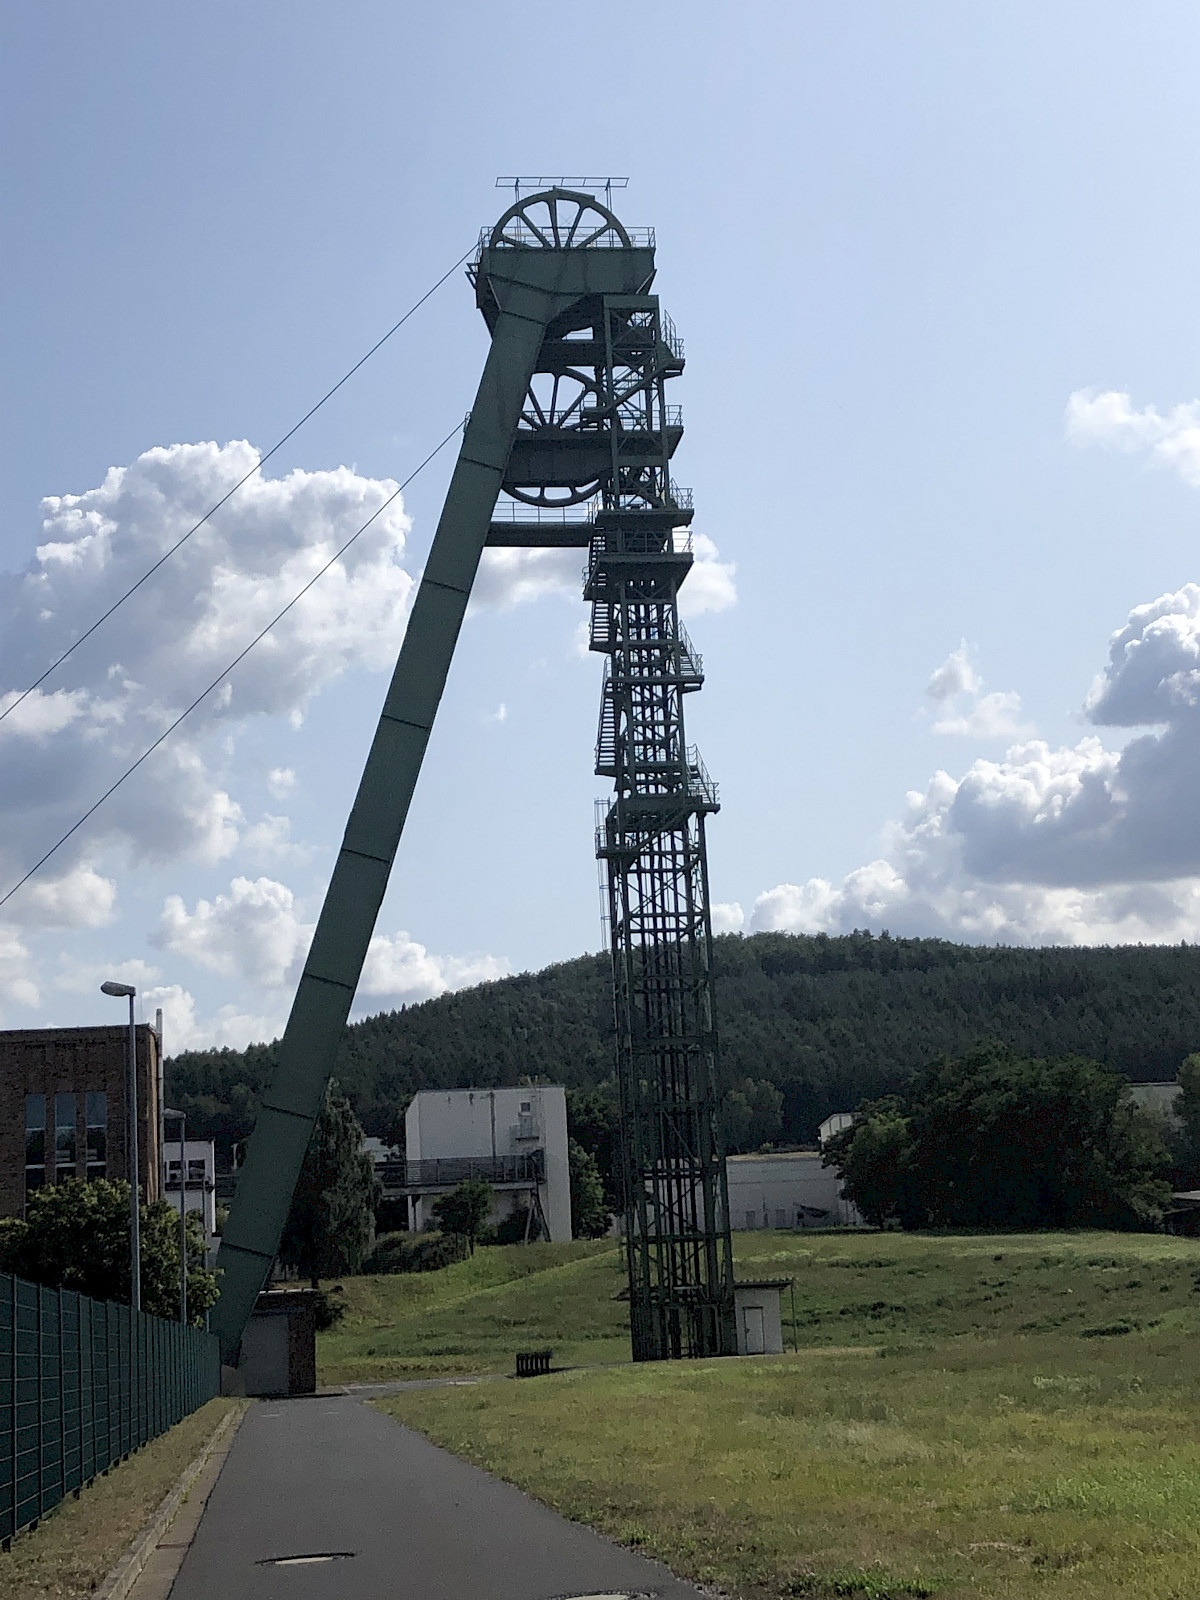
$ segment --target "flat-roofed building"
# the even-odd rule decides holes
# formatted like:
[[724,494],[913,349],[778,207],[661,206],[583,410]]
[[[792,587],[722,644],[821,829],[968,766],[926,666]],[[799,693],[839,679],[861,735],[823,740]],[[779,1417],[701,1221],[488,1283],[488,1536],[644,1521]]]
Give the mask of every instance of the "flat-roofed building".
[[[0,1215],[22,1216],[29,1192],[68,1179],[128,1178],[126,1094],[129,1031],[127,1025],[0,1031]],[[160,1198],[161,1180],[159,1137],[159,1039],[153,1028],[143,1023],[136,1028],[139,1188],[147,1201]]]
[[839,1226],[862,1226],[862,1219],[854,1205],[842,1196],[840,1178],[834,1169],[823,1166],[819,1152],[796,1151],[738,1155],[727,1158],[726,1166],[731,1224],[734,1230],[769,1228],[786,1229]]

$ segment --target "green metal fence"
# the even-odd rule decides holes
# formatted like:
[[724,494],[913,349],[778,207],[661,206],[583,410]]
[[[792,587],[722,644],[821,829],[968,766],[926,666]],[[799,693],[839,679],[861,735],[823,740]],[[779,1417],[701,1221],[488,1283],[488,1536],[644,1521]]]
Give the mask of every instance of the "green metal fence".
[[63,1498],[218,1394],[220,1386],[219,1346],[215,1336],[112,1303],[94,1301],[72,1291],[47,1289],[0,1273],[0,1538],[6,1547],[14,1533],[33,1524]]

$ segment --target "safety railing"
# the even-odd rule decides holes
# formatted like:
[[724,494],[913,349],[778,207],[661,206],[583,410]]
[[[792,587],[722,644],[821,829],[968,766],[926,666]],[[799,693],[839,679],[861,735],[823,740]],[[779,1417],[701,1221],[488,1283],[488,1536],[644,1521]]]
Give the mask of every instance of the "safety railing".
[[[587,242],[572,247],[594,249],[656,248],[655,230],[651,227],[626,227],[624,239],[614,226],[599,232],[580,230]],[[495,248],[547,248],[546,236],[540,234],[514,219],[506,225],[503,238]],[[485,226],[480,233],[476,260],[491,244],[493,229]]]
[[541,1150],[517,1157],[475,1158],[438,1158],[413,1161],[386,1158],[375,1163],[375,1173],[383,1187],[390,1190],[452,1187],[464,1181],[475,1179],[492,1184],[537,1183],[544,1179],[544,1164]]
[[216,1396],[220,1388],[219,1346],[215,1336],[113,1303],[95,1301],[69,1290],[52,1290],[0,1273],[0,1539],[5,1549],[16,1532],[33,1525],[61,1500]]

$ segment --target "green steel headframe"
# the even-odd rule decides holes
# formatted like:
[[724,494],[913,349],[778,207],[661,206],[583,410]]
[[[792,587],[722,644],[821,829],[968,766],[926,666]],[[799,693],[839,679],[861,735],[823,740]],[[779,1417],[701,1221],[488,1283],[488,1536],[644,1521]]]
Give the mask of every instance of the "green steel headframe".
[[699,686],[699,665],[678,624],[675,596],[692,557],[684,547],[690,512],[669,482],[669,461],[683,429],[662,401],[663,381],[683,367],[678,344],[653,295],[654,241],[649,231],[629,231],[591,194],[556,187],[518,200],[484,236],[470,274],[492,341],[422,580],[267,1091],[246,1154],[220,1247],[221,1297],[212,1317],[226,1363],[236,1360],[242,1333],[271,1266],[372,935],[484,545],[591,547],[587,594],[593,603],[592,645],[608,654],[598,770],[617,776],[616,797],[600,834],[610,890],[627,1192],[631,1198],[630,1261],[634,1355],[725,1353],[733,1344],[732,1275],[723,1164],[716,1141],[704,820],[716,797],[683,738],[681,694]]

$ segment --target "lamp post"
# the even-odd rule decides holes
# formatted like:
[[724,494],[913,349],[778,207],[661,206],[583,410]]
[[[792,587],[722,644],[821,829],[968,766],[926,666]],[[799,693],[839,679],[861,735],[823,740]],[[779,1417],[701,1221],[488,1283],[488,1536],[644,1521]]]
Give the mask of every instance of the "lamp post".
[[134,1313],[141,1310],[140,1253],[140,1201],[138,1163],[136,1031],[134,1009],[135,987],[114,981],[107,981],[101,984],[101,992],[112,997],[129,997],[129,1019],[126,1110],[128,1157],[127,1166],[130,1185],[131,1224],[131,1306]]
[[180,1319],[183,1326],[187,1325],[187,1245],[186,1222],[186,1116],[184,1112],[163,1107],[163,1118],[176,1117],[179,1122],[180,1178],[180,1238],[181,1260],[180,1285]]

